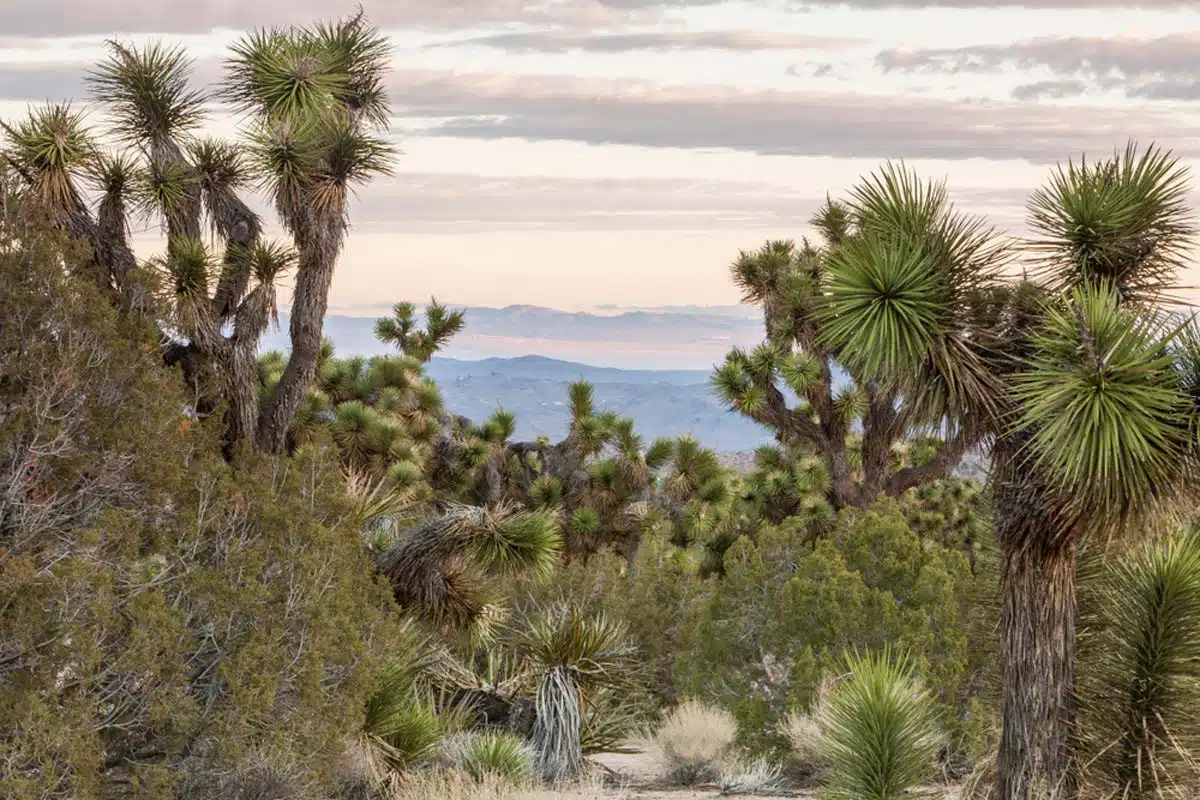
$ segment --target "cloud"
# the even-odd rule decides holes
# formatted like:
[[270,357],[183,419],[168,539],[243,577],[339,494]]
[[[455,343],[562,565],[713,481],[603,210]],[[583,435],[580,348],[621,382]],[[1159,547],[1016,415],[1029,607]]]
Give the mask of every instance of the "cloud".
[[355,224],[408,232],[476,231],[518,229],[590,230],[595,229],[639,229],[656,230],[716,225],[752,228],[801,226],[823,201],[825,188],[793,191],[778,185],[751,182],[675,179],[596,179],[517,176],[490,179],[469,175],[405,172],[402,165],[400,176],[392,180],[374,182],[359,192],[360,204],[352,213]]
[[1012,103],[955,102],[853,93],[738,89],[720,86],[667,86],[641,81],[529,75],[509,76],[406,70],[393,75],[392,94],[402,116],[437,120],[424,135],[493,139],[564,140],[589,143],[700,149],[723,148],[766,154],[878,158],[1019,158],[1041,163],[1053,162],[1084,151],[1107,153],[1128,138],[1154,138],[1174,145],[1181,154],[1200,153],[1200,127],[1165,113],[1087,107],[1062,109]]
[[91,93],[85,82],[85,65],[68,65],[48,67],[44,65],[30,68],[7,64],[0,66],[0,99],[36,103],[45,101],[56,103],[84,100]]
[[828,49],[842,47],[862,40],[847,38],[810,36],[780,32],[740,30],[721,31],[668,31],[592,34],[557,31],[539,31],[496,34],[433,44],[431,48],[482,46],[514,52],[533,53],[564,53],[574,51],[597,53],[618,53],[638,51],[709,50],[730,51],[748,51]]
[[1088,86],[1083,81],[1075,80],[1046,80],[1019,85],[1012,90],[1013,98],[1021,101],[1047,99],[1061,99],[1083,95],[1087,92]]
[[[83,105],[92,98],[92,89],[86,77],[97,65],[93,60],[79,62],[43,63],[27,66],[16,63],[0,63],[0,101],[14,101],[38,104],[45,102],[58,103],[69,102]],[[192,65],[191,84],[197,88],[214,88],[220,80],[222,72],[222,62],[220,58],[209,57],[195,60]]]
[[1151,10],[1183,9],[1193,7],[1193,0],[793,0],[787,4],[796,10],[810,10],[823,7],[836,6],[867,10],[886,10],[909,9],[920,10],[932,7],[958,9],[989,9],[998,8],[1034,10],[1055,9],[1108,9],[1126,11],[1142,9]]
[[[3,23],[6,36],[61,36],[116,33],[206,33],[215,29],[242,30],[264,26],[306,24],[354,12],[355,2],[330,3],[326,0],[196,0],[174,3],[163,0],[109,0],[103,4],[87,0],[3,0]],[[670,6],[707,5],[718,0],[544,0],[540,3],[527,0],[360,0],[370,20],[378,26],[437,30],[470,29],[490,25],[517,22],[540,24],[605,24],[640,18],[654,19]]]
[[996,73],[1009,69],[1047,71],[1066,80],[1047,80],[1018,86],[1013,93],[1015,98],[1060,97],[1082,94],[1090,90],[1120,89],[1130,97],[1164,100],[1191,100],[1197,97],[1195,86],[1200,77],[1200,64],[1195,57],[1200,45],[1200,33],[1190,32],[1149,39],[1084,37],[1038,38],[1009,44],[930,49],[886,49],[877,54],[875,64],[884,70],[954,75],[964,73]]

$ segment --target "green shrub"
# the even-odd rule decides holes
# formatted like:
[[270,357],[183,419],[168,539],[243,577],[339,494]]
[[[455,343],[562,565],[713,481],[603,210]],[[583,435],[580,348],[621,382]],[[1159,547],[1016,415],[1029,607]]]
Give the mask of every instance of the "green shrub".
[[321,784],[345,737],[358,730],[372,677],[394,639],[393,605],[372,572],[337,465],[317,451],[295,459],[252,457],[225,464],[215,439],[191,415],[177,375],[163,368],[155,330],[122,313],[89,280],[63,275],[62,260],[73,267],[88,262],[45,232],[0,226],[0,452],[6,453],[0,471],[0,651],[0,797],[170,797],[182,780],[246,769],[259,752],[279,752],[279,762],[297,765],[301,784]]
[[807,529],[798,525],[763,526],[754,543],[743,537],[726,552],[726,577],[710,584],[703,600],[698,605],[674,670],[679,689],[732,710],[738,721],[742,743],[753,751],[784,754],[788,749],[782,721],[789,710],[806,710],[822,677],[841,664],[842,652],[855,648],[879,649],[891,643],[921,654],[917,669],[937,691],[938,706],[953,712],[964,704],[970,675],[967,596],[974,584],[967,560],[959,550],[928,544],[910,528],[895,502],[883,502],[866,511],[844,510],[831,534],[810,545]]

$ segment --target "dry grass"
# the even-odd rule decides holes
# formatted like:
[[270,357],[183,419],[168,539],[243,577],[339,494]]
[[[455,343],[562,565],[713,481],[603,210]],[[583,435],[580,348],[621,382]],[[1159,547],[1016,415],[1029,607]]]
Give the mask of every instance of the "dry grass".
[[816,694],[806,712],[792,712],[784,721],[783,732],[789,741],[793,760],[796,766],[808,774],[817,774],[827,766],[826,760],[822,754],[820,746],[821,732],[819,720],[826,708],[834,686],[834,680],[827,678],[822,680],[818,686]]
[[779,766],[764,758],[760,757],[749,761],[733,761],[722,770],[720,783],[723,794],[753,794],[763,792],[772,792],[781,788],[782,771]]
[[654,741],[660,753],[666,778],[671,781],[690,785],[697,783],[717,780],[738,732],[736,722],[728,712],[693,700],[687,700],[674,709],[666,718],[655,734]]

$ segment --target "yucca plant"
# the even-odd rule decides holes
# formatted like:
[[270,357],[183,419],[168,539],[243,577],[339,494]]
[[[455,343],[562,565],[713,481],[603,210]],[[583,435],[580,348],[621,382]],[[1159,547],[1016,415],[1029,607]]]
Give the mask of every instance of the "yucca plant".
[[[734,354],[715,379],[726,399],[749,416],[776,427],[783,440],[805,442],[829,465],[829,501],[835,506],[855,505],[941,478],[969,445],[991,442],[992,486],[1002,579],[999,636],[1004,662],[1001,703],[1004,722],[997,769],[1000,800],[1026,800],[1042,786],[1073,797],[1077,778],[1071,751],[1075,710],[1076,553],[1083,543],[1156,528],[1194,505],[1195,366],[1191,335],[1166,313],[1196,227],[1185,202],[1188,173],[1169,152],[1131,145],[1110,159],[1062,166],[1028,202],[1033,239],[1017,243],[1032,262],[1029,277],[1011,280],[999,270],[1014,251],[982,222],[953,211],[942,183],[924,183],[903,167],[888,165],[856,187],[843,207],[829,203],[815,222],[826,240],[822,251],[775,244],[741,258],[734,269],[750,300],[762,303],[780,345]],[[854,436],[821,381],[812,386],[808,355],[845,368],[853,385],[868,391],[867,416]],[[936,455],[896,470],[893,443],[923,429],[942,440]],[[798,349],[805,354],[787,370],[803,403],[790,410],[774,380]]]
[[465,725],[466,717],[453,709],[439,707],[436,701],[436,679],[441,651],[431,637],[421,632],[416,622],[409,620],[402,629],[401,645],[379,677],[367,701],[361,735],[364,748],[378,768],[373,771],[384,776],[390,770],[399,770],[431,758],[442,741]]
[[823,778],[829,796],[846,800],[898,800],[914,796],[919,786],[937,776],[936,756],[942,740],[932,696],[919,682],[905,657],[886,649],[881,652],[847,654],[843,676],[819,711],[819,751],[829,766]]
[[487,732],[471,736],[459,746],[456,760],[459,767],[477,781],[485,780],[489,776],[496,776],[513,785],[520,786],[526,784],[532,776],[530,751],[524,742],[512,734],[504,732]]
[[446,633],[468,632],[474,626],[487,625],[492,618],[486,590],[486,578],[492,574],[503,575],[523,571],[544,575],[553,567],[563,546],[557,515],[547,510],[521,511],[505,506],[489,509],[451,504],[444,512],[410,527],[398,535],[394,543],[377,557],[377,568],[389,581],[399,604]]
[[[780,445],[800,456],[814,456],[823,462],[828,478],[821,490],[832,509],[869,506],[882,494],[897,496],[916,486],[948,476],[964,454],[987,435],[978,412],[992,410],[1002,389],[990,368],[988,337],[996,304],[987,302],[988,291],[1012,256],[1011,249],[983,220],[961,214],[951,205],[945,183],[924,182],[902,165],[887,164],[852,188],[846,201],[829,200],[810,220],[823,239],[818,247],[809,242],[769,241],[757,250],[740,252],[730,269],[745,301],[762,307],[767,338],[753,350],[734,349],[712,376],[714,389],[730,408],[773,430]],[[938,443],[934,455],[923,464],[896,464],[891,456],[895,445],[919,429],[932,434]],[[786,475],[764,474],[760,496],[777,519],[788,513]]]
[[1189,528],[1162,541],[1150,542],[1111,562],[1093,580],[1098,596],[1084,630],[1092,628],[1081,651],[1079,685],[1084,772],[1089,794],[1128,798],[1193,797],[1200,786],[1200,775],[1193,755],[1200,751],[1200,725],[1194,712],[1200,703],[1200,534]]
[[519,647],[537,674],[536,717],[532,740],[536,770],[543,779],[553,784],[579,776],[583,761],[582,734],[584,719],[596,689],[626,684],[634,667],[635,650],[628,641],[622,626],[604,615],[589,616],[576,606],[558,601],[536,614],[528,630],[520,634]]

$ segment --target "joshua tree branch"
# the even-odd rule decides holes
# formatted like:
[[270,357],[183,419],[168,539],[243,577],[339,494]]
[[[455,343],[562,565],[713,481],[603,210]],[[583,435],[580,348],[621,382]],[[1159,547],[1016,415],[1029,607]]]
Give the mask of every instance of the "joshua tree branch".
[[963,428],[953,437],[943,443],[934,459],[924,465],[904,468],[891,477],[885,485],[885,493],[890,496],[897,496],[910,489],[927,482],[948,477],[970,447],[979,442],[981,437],[967,428]]

